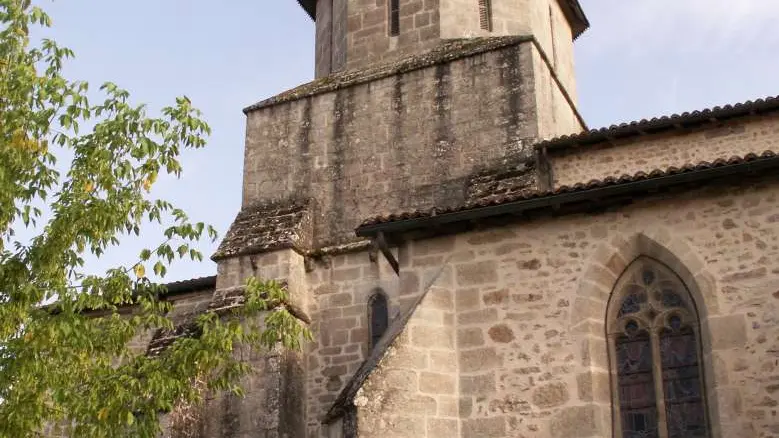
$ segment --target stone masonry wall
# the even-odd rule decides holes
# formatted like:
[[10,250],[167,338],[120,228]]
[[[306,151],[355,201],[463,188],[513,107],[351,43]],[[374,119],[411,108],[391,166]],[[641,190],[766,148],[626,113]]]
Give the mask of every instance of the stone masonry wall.
[[390,37],[388,23],[388,0],[367,1],[351,1],[348,8],[347,57],[347,69],[361,68],[382,60],[391,59],[406,54],[420,52],[436,43],[439,35],[438,0],[404,0],[400,2],[399,21],[399,35]]
[[457,204],[464,200],[462,178],[475,168],[496,161],[510,153],[528,151],[537,136],[537,119],[535,105],[533,44],[528,42],[351,87],[258,109],[248,113],[245,157],[243,207],[272,199],[315,198],[318,206],[314,219],[315,247],[354,239],[353,230],[364,218],[384,213]]
[[627,142],[618,142],[613,146],[605,144],[598,147],[582,147],[563,152],[550,151],[553,176],[556,185],[569,185],[594,179],[602,179],[608,176],[618,177],[623,174],[633,174],[639,171],[649,172],[658,168],[664,170],[670,166],[680,167],[687,163],[695,164],[701,161],[713,161],[717,159],[727,159],[733,156],[742,156],[750,152],[759,153],[766,150],[777,150],[779,146],[779,116],[756,116],[752,119],[741,119],[735,122],[729,122],[715,128],[707,127],[691,131],[634,138]]
[[333,14],[333,0],[318,0],[316,9],[315,46],[315,77],[319,78],[328,75],[333,71],[332,64]]
[[445,248],[453,275],[460,378],[459,382],[462,437],[522,437],[557,438],[610,436],[610,394],[604,323],[608,297],[622,270],[640,254],[650,255],[673,268],[692,291],[702,319],[702,339],[710,418],[714,428],[714,437],[779,436],[776,424],[779,372],[775,353],[779,350],[779,212],[779,181],[772,179],[763,183],[726,188],[714,187],[662,198],[639,200],[629,207],[596,215],[550,217],[444,238],[416,241],[405,254],[403,273],[412,272],[415,265],[431,262],[429,247]]
[[[305,353],[270,351],[257,351],[238,346],[236,354],[248,362],[253,370],[242,382],[247,397],[240,398],[226,393],[209,395],[204,406],[175,411],[167,416],[163,422],[166,438],[204,438],[257,436],[263,438],[301,438],[305,437]],[[303,257],[291,250],[283,250],[260,255],[237,257],[219,261],[216,292],[212,291],[190,294],[175,298],[172,316],[203,312],[214,296],[244,285],[248,276],[257,276],[263,279],[275,279],[287,282],[292,303],[306,311],[308,304],[308,294],[301,289],[305,280]]]
[[403,331],[388,349],[384,357],[356,395],[354,403],[357,407],[358,433],[361,438],[421,438],[458,437],[460,428],[458,388],[457,359],[454,324],[454,301],[452,290],[436,282],[418,305]]
[[332,0],[333,14],[332,57],[331,72],[343,71],[346,67],[348,46],[347,47],[348,24],[348,0]]
[[553,76],[547,63],[539,50],[533,50],[535,76],[536,80],[535,85],[536,103],[538,110],[538,135],[541,140],[553,138],[559,136],[580,133],[584,128],[582,121],[576,115],[571,104],[566,98],[560,86]]
[[557,0],[505,0],[492,3],[492,30],[481,29],[478,2],[467,0],[405,0],[400,2],[399,35],[389,36],[388,12],[388,0],[379,0],[370,2],[350,0],[319,0],[317,6],[316,29],[316,77],[322,77],[345,68],[360,69],[377,62],[389,60],[413,53],[419,53],[435,45],[442,39],[454,39],[481,36],[534,35],[552,61],[552,66],[571,96],[575,96],[575,79],[573,67],[573,45],[571,28]]
[[[307,347],[307,425],[309,438],[327,438],[326,429],[322,426],[321,421],[342,389],[369,354],[369,333],[368,302],[371,296],[380,290],[388,297],[390,319],[398,315],[410,294],[418,294],[419,284],[406,282],[401,284],[389,265],[381,257],[372,261],[368,251],[356,252],[329,256],[315,261],[306,275],[311,301],[309,307],[315,341]],[[403,294],[401,286],[411,291]]]
[[347,53],[346,40],[348,23],[347,22],[347,8],[348,0],[318,0],[316,9],[315,52],[315,77],[319,78],[344,69],[346,65]]
[[561,9],[558,0],[507,0],[491,2],[492,10],[492,31],[481,30],[480,23],[478,2],[469,0],[440,0],[440,35],[441,39],[456,38],[466,38],[476,36],[533,35],[550,60],[554,71],[565,88],[575,101],[576,94],[573,45],[571,27]]

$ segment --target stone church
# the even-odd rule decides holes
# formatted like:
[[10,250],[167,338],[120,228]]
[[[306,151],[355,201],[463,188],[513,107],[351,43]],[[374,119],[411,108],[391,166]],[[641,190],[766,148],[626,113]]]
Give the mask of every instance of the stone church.
[[[590,130],[577,109],[573,43],[590,25],[578,0],[298,0],[316,24],[316,80],[247,107],[242,207],[214,257],[219,275],[171,284],[167,293],[181,319],[236,293],[250,276],[282,280],[316,339],[302,351],[253,354],[244,398],[217,396],[183,422],[169,418],[170,436],[294,438],[605,438],[724,438],[779,437],[779,121],[779,99],[772,98]],[[171,340],[157,335],[144,348],[154,351]]]

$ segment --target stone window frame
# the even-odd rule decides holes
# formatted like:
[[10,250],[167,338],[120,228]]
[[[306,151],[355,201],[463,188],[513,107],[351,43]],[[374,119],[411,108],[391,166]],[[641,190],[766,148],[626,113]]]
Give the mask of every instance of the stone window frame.
[[[369,333],[368,339],[369,345],[369,349],[373,349],[380,338],[386,331],[388,329],[390,322],[390,299],[386,292],[382,288],[378,287],[371,291],[370,295],[367,302],[367,325]],[[381,333],[377,335],[374,332],[374,321],[376,316],[374,306],[375,301],[379,299],[383,300],[384,304],[384,314],[385,324]]]
[[[654,380],[659,438],[668,438],[668,432],[662,376],[662,363],[660,359],[659,332],[667,328],[665,323],[673,314],[682,317],[682,322],[691,328],[695,337],[699,379],[707,437],[712,437],[711,417],[707,394],[708,387],[705,372],[700,313],[691,292],[679,274],[663,262],[652,257],[641,255],[628,265],[616,281],[610,297],[607,311],[605,328],[610,380],[612,420],[612,437],[623,438],[622,427],[621,406],[619,398],[619,382],[617,376],[616,337],[625,333],[625,325],[630,321],[637,321],[649,333],[652,351],[653,382]],[[618,315],[624,299],[631,290],[625,286],[637,276],[647,264],[652,265],[675,282],[684,293],[679,294],[684,302],[682,306],[663,309],[660,303],[659,314],[647,316],[647,308],[643,306],[641,311],[623,316]],[[651,294],[647,294],[648,301],[657,306],[657,300]]]

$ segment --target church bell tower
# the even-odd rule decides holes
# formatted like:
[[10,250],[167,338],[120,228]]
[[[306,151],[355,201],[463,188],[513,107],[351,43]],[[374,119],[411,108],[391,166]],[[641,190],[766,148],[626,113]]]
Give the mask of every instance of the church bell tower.
[[316,23],[316,76],[320,77],[346,69],[358,69],[375,62],[425,50],[447,39],[517,35],[533,35],[553,63],[556,73],[564,80],[573,96],[573,41],[587,29],[589,24],[578,0],[377,0],[373,1],[355,0],[297,0]]
[[[475,170],[517,156],[530,173],[533,167],[532,146],[538,140],[582,131],[586,126],[577,110],[573,58],[573,42],[589,25],[577,0],[297,0],[316,24],[316,80],[244,108],[247,118],[243,197],[243,210],[262,205],[290,204],[309,212],[305,246],[314,249],[355,240],[354,229],[365,218],[402,209],[440,208],[467,202],[473,195],[465,178]],[[528,184],[538,185],[545,179],[527,176]]]

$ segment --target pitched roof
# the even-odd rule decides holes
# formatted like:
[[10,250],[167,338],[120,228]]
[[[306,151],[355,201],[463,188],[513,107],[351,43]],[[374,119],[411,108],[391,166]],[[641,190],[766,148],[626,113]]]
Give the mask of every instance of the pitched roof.
[[164,287],[165,291],[161,296],[166,297],[199,291],[206,289],[214,289],[216,286],[216,276],[210,276],[206,277],[201,277],[185,280],[177,281],[165,284]]
[[652,192],[660,188],[696,182],[704,182],[729,176],[750,174],[779,168],[779,156],[772,151],[766,151],[758,155],[753,153],[740,157],[735,156],[728,159],[719,159],[712,162],[703,162],[633,174],[590,181],[569,186],[562,186],[552,190],[529,190],[507,193],[498,192],[490,196],[485,196],[477,201],[450,208],[442,209],[417,210],[378,216],[367,220],[355,230],[358,236],[372,236],[379,232],[399,232],[458,222],[484,218],[506,214],[513,214],[597,199],[602,199],[609,196],[631,194],[635,196]]
[[562,136],[537,143],[534,147],[550,151],[561,150],[573,147],[585,146],[618,140],[628,139],[644,135],[678,131],[697,127],[714,122],[718,122],[745,117],[752,115],[771,113],[779,111],[779,96],[746,101],[745,102],[682,113],[614,125],[571,135]]
[[560,0],[559,3],[565,15],[571,26],[573,39],[575,40],[585,31],[591,26],[578,0]]
[[307,13],[311,18],[315,20],[316,16],[316,0],[297,0],[300,5]]
[[305,200],[290,199],[279,201],[272,201],[258,204],[242,209],[233,222],[216,252],[211,258],[216,261],[228,257],[245,254],[250,254],[279,249],[306,246],[310,243],[312,230],[309,208],[309,202]]

